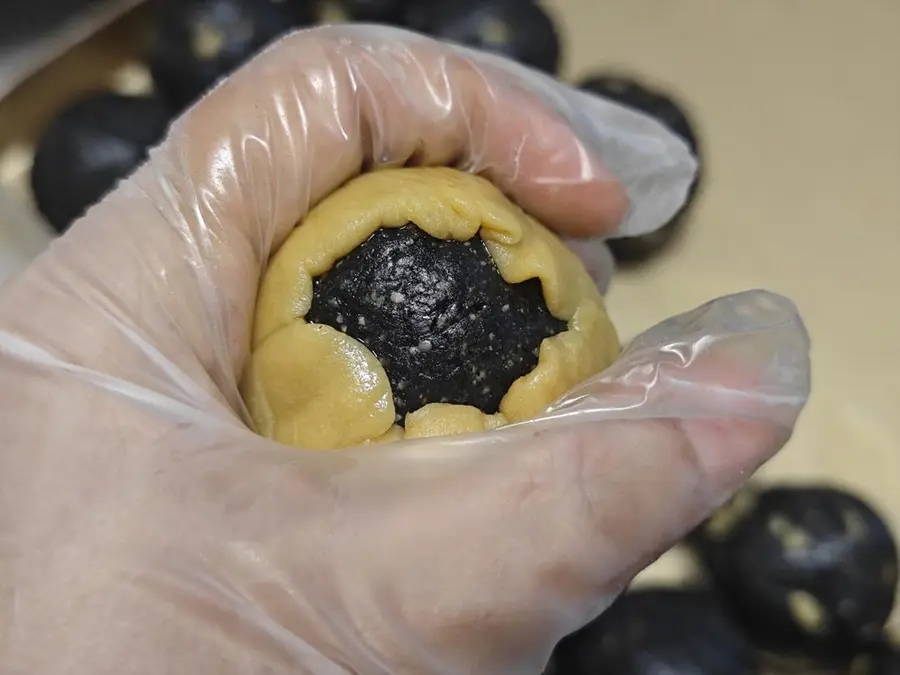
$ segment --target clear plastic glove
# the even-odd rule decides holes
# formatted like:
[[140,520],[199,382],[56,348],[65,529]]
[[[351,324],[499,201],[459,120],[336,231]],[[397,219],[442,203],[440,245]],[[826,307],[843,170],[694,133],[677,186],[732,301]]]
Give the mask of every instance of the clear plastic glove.
[[684,145],[651,120],[592,99],[520,67],[387,28],[340,27],[292,35],[219,87],[180,120],[149,161],[0,293],[0,440],[0,670],[4,675],[436,673],[539,673],[556,641],[601,611],[639,570],[735,491],[788,437],[809,392],[808,342],[791,303],[761,291],[725,298],[658,326],[633,342],[617,364],[561,401],[544,418],[483,435],[319,453],[298,451],[263,440],[248,430],[236,385],[248,352],[250,318],[262,266],[309,207],[357,172],[385,164],[450,164],[485,174],[543,222],[568,236],[648,231],[678,208],[695,169]]

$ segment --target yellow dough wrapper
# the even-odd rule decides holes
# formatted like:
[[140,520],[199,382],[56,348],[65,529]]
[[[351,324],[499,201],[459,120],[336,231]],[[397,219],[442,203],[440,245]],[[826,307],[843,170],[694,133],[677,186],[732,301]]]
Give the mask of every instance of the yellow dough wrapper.
[[242,393],[257,433],[279,442],[307,450],[333,450],[362,444],[486,431],[537,416],[572,387],[608,367],[622,349],[602,297],[580,260],[548,229],[520,209],[484,178],[447,168],[405,168],[376,171],[355,178],[313,208],[274,255],[259,289],[249,362],[242,381]]

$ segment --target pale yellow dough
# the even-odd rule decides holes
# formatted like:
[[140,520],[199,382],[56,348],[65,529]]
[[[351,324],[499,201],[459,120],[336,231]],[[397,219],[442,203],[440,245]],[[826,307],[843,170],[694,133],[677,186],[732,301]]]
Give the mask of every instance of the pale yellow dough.
[[[579,259],[551,232],[516,206],[486,179],[447,168],[406,168],[376,171],[354,179],[314,207],[276,253],[262,281],[258,297],[250,360],[242,384],[242,393],[258,433],[285,444],[312,450],[330,450],[361,444],[484,431],[537,416],[572,387],[609,366],[621,351],[617,334],[606,313],[604,301]],[[549,312],[569,325],[567,330],[541,342],[537,367],[511,384],[496,415],[487,415],[472,406],[432,403],[407,415],[403,428],[396,426],[393,398],[386,373],[375,356],[364,345],[338,330],[304,321],[312,301],[312,281],[382,227],[400,227],[410,222],[437,238],[463,240],[481,235],[503,278],[511,284],[539,277]]]

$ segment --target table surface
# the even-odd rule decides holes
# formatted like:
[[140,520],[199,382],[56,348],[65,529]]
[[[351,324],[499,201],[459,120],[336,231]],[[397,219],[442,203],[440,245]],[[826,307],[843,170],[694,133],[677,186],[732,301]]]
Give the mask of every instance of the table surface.
[[676,90],[695,117],[706,152],[706,186],[683,241],[651,267],[616,277],[609,298],[611,313],[626,336],[718,295],[759,287],[783,293],[797,302],[813,340],[813,394],[795,435],[783,452],[764,469],[764,478],[840,480],[869,496],[889,515],[900,533],[900,313],[896,309],[900,283],[900,73],[900,4],[891,0],[759,0],[747,3],[698,0],[557,0],[552,4],[567,36],[567,74],[577,78],[595,68],[622,67]]
[[[706,185],[683,240],[655,263],[639,271],[618,274],[609,297],[611,313],[626,338],[668,316],[691,308],[715,296],[761,286],[784,294],[797,302],[813,338],[814,391],[793,440],[762,472],[767,479],[838,480],[867,494],[900,531],[900,313],[894,310],[900,282],[900,98],[900,4],[894,0],[761,0],[745,3],[698,0],[556,0],[549,3],[566,37],[566,73],[575,78],[601,67],[624,68],[674,90],[695,117],[706,153]],[[670,576],[679,566],[668,555],[642,578]],[[69,89],[70,76],[64,77],[59,88]]]

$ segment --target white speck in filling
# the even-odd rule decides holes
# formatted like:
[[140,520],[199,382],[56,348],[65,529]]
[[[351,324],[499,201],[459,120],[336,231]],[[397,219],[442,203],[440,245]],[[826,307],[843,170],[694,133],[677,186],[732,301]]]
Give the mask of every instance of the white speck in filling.
[[495,336],[493,332],[490,332],[488,336],[489,341],[493,341]]
[[469,319],[473,321],[477,318],[475,314],[474,313],[470,313],[469,315]]
[[405,381],[399,381],[397,385],[397,389],[401,391],[405,390],[406,385]]
[[342,314],[338,314],[337,313],[336,318],[337,323],[342,325],[345,323],[344,318]]
[[337,307],[338,305],[338,301],[334,298],[332,298],[328,300],[328,304],[333,307]]
[[418,345],[417,349],[422,352],[429,352],[432,348],[432,343],[428,340],[422,340]]
[[486,371],[481,369],[478,373],[476,382],[477,381],[485,380],[486,376]]
[[416,354],[419,352],[419,348],[415,346],[411,347],[409,349],[410,354]]
[[482,389],[482,394],[486,394],[485,395],[490,393],[491,389],[491,388],[487,386]]
[[395,291],[390,293],[390,298],[393,303],[398,304],[404,302],[405,297],[402,293]]
[[360,326],[364,326],[366,325],[366,321],[365,317],[361,316],[358,316],[358,323]]
[[501,307],[501,311],[505,313],[509,311],[510,310],[510,306],[509,304],[505,304]]

